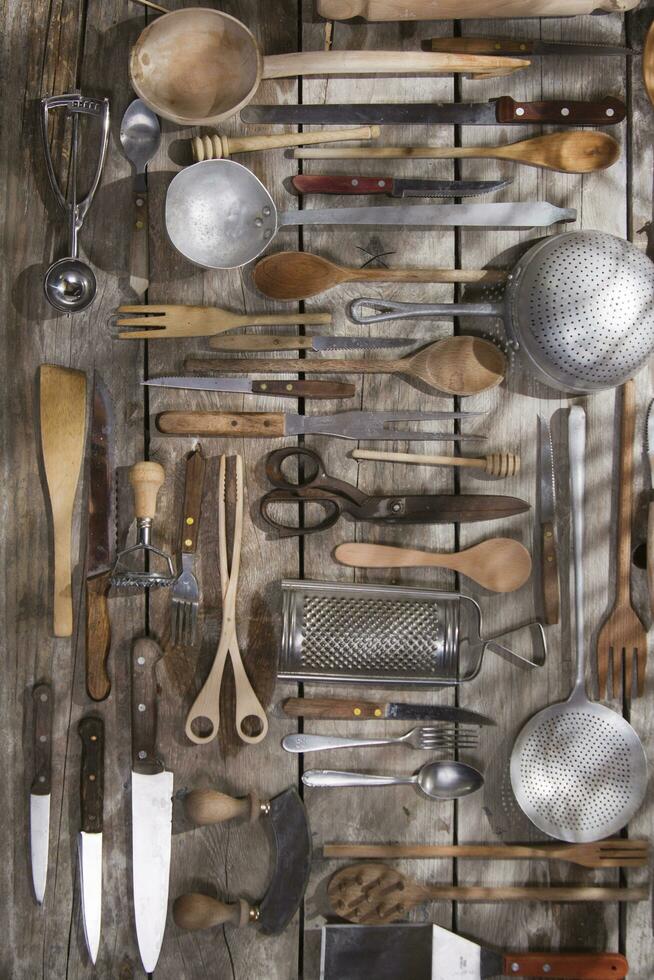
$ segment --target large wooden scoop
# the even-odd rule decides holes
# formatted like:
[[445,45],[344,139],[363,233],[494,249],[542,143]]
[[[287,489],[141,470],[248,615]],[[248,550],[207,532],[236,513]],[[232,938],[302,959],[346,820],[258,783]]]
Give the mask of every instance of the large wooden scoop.
[[73,620],[71,576],[72,572],[71,543],[73,508],[84,448],[86,412],[86,375],[82,372],[44,363],[40,369],[40,429],[42,454],[52,514],[54,534],[54,595],[53,624],[54,636],[72,636]]

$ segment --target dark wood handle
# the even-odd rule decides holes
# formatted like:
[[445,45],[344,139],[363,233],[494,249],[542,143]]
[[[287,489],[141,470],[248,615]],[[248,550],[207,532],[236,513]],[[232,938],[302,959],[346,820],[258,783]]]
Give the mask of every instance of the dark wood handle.
[[104,724],[101,718],[89,715],[80,721],[78,730],[82,743],[80,788],[81,800],[81,830],[86,833],[101,833],[103,828],[104,749]]
[[206,461],[199,446],[187,459],[186,466],[185,489],[185,495],[183,511],[182,552],[188,554],[194,554],[197,546]]
[[149,231],[148,196],[144,178],[142,183],[138,182],[133,194],[133,221],[130,252],[130,284],[139,297],[143,298],[148,288],[149,282]]
[[517,102],[507,96],[495,100],[497,122],[502,124],[533,123],[553,123],[561,125],[600,125],[609,123],[614,124],[622,121],[626,114],[626,106],[621,100],[609,97],[597,102],[588,102],[569,100],[553,100],[529,102]]
[[332,194],[387,194],[391,192],[393,182],[391,178],[377,177],[305,175],[298,175],[292,178],[293,187],[301,194],[317,193]]
[[537,953],[516,953],[504,955],[502,974],[507,976],[556,978],[560,980],[605,980],[624,978],[628,975],[628,961],[619,954],[559,954]]
[[135,641],[132,650],[132,765],[133,771],[145,775],[160,771],[163,765],[157,755],[156,741],[157,727],[157,696],[156,665],[161,656],[160,647],[150,638],[141,638]]
[[553,625],[559,622],[560,592],[557,551],[553,525],[551,522],[546,522],[541,525],[541,568],[544,614],[545,622],[549,625]]
[[162,433],[176,435],[215,437],[215,436],[241,438],[245,437],[276,438],[285,435],[285,415],[281,413],[246,413],[210,412],[178,412],[173,411],[161,413],[157,418],[157,426]]
[[107,698],[111,689],[111,685],[106,666],[111,644],[111,633],[107,597],[110,586],[110,572],[87,579],[86,584],[86,686],[89,697],[97,702]]
[[43,683],[35,686],[32,691],[34,722],[34,777],[30,792],[34,795],[49,795],[51,791],[51,760],[53,715],[54,705],[52,688],[49,684]]
[[287,698],[282,705],[284,713],[291,717],[319,718],[327,720],[352,719],[365,719],[384,718],[386,707],[385,703],[355,700],[319,698]]
[[422,48],[433,52],[442,53],[492,55],[520,55],[533,53],[534,43],[530,41],[508,38],[486,37],[434,37],[422,41]]
[[354,397],[357,388],[351,383],[310,380],[302,381],[252,381],[252,393],[272,395],[282,397],[324,399]]

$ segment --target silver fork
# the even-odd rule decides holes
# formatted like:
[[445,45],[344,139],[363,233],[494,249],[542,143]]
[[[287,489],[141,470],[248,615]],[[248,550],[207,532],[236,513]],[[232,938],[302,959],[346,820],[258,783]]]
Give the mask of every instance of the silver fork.
[[331,749],[404,744],[416,749],[426,751],[439,749],[472,748],[478,744],[478,730],[473,727],[443,726],[417,726],[401,736],[380,738],[360,738],[338,737],[299,733],[287,735],[282,741],[283,748],[288,752],[301,753]]
[[196,642],[200,592],[198,583],[194,573],[195,557],[199,528],[203,485],[206,461],[199,446],[188,458],[186,465],[185,491],[181,548],[181,561],[182,571],[173,584],[171,596],[171,631],[172,641],[175,646],[193,646]]

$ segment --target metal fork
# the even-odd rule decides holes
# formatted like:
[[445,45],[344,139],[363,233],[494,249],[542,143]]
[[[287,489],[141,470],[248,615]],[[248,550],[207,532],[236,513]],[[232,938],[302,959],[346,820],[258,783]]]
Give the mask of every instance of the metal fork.
[[199,446],[188,456],[186,466],[185,492],[181,546],[181,559],[182,571],[173,584],[171,596],[171,631],[172,641],[175,646],[193,646],[197,638],[197,626],[200,592],[198,583],[194,573],[195,557],[199,528],[202,494],[206,461]]
[[370,739],[326,736],[300,733],[287,735],[282,741],[283,748],[288,752],[301,753],[331,749],[402,744],[407,745],[415,749],[427,751],[439,749],[474,748],[478,743],[478,730],[474,727],[442,726],[417,726],[401,736]]

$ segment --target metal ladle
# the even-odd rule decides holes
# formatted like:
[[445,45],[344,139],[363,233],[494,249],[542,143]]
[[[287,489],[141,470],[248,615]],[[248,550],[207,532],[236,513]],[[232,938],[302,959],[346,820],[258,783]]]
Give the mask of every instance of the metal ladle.
[[[99,99],[89,98],[75,92],[58,96],[47,97],[41,100],[42,135],[48,176],[56,198],[67,217],[69,232],[69,255],[54,262],[47,270],[44,280],[44,289],[47,300],[57,311],[70,314],[80,312],[88,307],[95,297],[97,286],[95,275],[89,265],[78,258],[78,235],[99,183],[106,154],[109,131],[109,102],[107,98]],[[81,114],[100,118],[102,127],[99,159],[91,186],[86,196],[80,201],[77,197],[77,183],[79,128],[79,118]],[[49,113],[56,108],[63,108],[71,119],[72,127],[69,185],[70,199],[61,190],[54,170],[50,148]]]
[[484,782],[482,774],[472,766],[461,762],[449,760],[438,760],[422,766],[415,775],[407,776],[380,775],[376,774],[327,770],[306,770],[301,779],[305,785],[313,787],[331,787],[379,786],[412,784],[417,786],[425,796],[436,800],[447,801],[460,798],[475,792],[481,788]]

